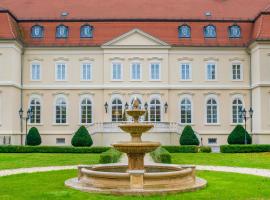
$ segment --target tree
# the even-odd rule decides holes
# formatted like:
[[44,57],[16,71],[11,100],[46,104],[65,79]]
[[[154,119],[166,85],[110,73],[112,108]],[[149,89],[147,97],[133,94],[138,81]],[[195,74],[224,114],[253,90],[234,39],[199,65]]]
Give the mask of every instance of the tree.
[[37,128],[36,127],[32,127],[29,131],[26,137],[26,145],[35,146],[40,145],[41,143],[41,137]]
[[91,137],[88,131],[85,127],[86,126],[81,126],[75,133],[71,141],[71,144],[76,147],[91,146],[92,146],[93,142]]
[[248,133],[243,127],[242,125],[237,125],[233,130],[228,137],[227,142],[230,144],[245,144],[245,138],[246,140],[246,144],[250,144],[252,143],[252,139],[250,135]]
[[192,128],[190,125],[187,125],[182,132],[180,139],[180,144],[183,145],[199,145],[199,141]]

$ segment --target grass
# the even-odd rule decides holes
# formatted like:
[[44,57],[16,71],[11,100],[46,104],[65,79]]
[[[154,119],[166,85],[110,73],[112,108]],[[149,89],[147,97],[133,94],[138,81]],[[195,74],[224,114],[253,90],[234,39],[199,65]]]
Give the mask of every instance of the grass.
[[56,154],[44,153],[10,153],[4,154],[6,153],[0,153],[0,170],[3,169],[8,169],[21,168],[30,167],[51,166],[62,166],[67,165],[88,164],[94,164],[98,163],[99,158],[99,154],[72,154],[68,153],[64,154],[60,153],[61,154],[54,153]]
[[251,168],[261,168],[270,169],[270,153],[243,153],[239,154],[208,153],[173,153],[172,156],[172,163],[179,164],[188,164],[205,165],[226,166],[248,167]]
[[62,171],[57,171],[40,173],[15,175],[0,178],[0,200],[50,200],[52,199],[57,200],[70,200],[68,199],[77,200],[122,200],[126,199],[133,200],[141,199],[150,200],[166,199],[167,200],[198,200],[196,199],[205,200],[248,200],[246,199],[255,200],[263,200],[270,199],[270,192],[269,187],[270,183],[270,179],[266,178],[247,175],[236,174],[232,173],[214,172],[203,171],[197,173],[201,177],[207,179],[209,185],[205,189],[194,192],[175,194],[164,196],[137,197],[117,196],[106,195],[86,193],[64,187],[64,181],[69,178],[75,177],[77,173],[75,170],[66,170]]

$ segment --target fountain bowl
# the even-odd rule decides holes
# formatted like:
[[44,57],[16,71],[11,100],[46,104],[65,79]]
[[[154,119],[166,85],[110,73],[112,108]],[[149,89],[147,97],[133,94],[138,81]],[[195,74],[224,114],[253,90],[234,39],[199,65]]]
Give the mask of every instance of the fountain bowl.
[[148,131],[154,127],[152,124],[145,124],[133,123],[131,124],[125,124],[119,125],[119,128],[125,132],[132,134],[138,134],[142,135],[141,134]]
[[109,194],[124,195],[149,195],[174,193],[190,191],[194,191],[205,187],[207,183],[204,179],[199,178],[195,176],[195,166],[159,164],[151,165],[145,165],[145,169],[139,172],[135,170],[135,173],[139,173],[143,178],[143,188],[140,189],[131,187],[131,182],[134,171],[129,171],[127,165],[115,164],[104,164],[102,165],[96,165],[90,166],[83,165],[78,167],[78,178],[73,178],[66,181],[65,185],[72,188],[83,191]]
[[121,142],[114,144],[112,144],[113,147],[119,151],[122,152],[129,154],[129,153],[138,154],[143,154],[154,151],[155,149],[161,145],[159,142],[152,142],[145,141],[141,142]]

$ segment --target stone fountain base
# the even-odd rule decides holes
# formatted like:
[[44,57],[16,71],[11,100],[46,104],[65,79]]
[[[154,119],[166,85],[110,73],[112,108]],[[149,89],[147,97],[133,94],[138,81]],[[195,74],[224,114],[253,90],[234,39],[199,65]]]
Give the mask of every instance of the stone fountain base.
[[150,195],[159,194],[174,193],[198,190],[205,187],[207,183],[204,179],[199,178],[195,176],[195,166],[184,166],[163,164],[147,165],[145,166],[145,170],[128,170],[128,165],[110,164],[105,164],[107,165],[81,166],[77,167],[79,172],[78,178],[73,178],[66,181],[65,185],[72,188],[87,192],[89,192],[122,195]]

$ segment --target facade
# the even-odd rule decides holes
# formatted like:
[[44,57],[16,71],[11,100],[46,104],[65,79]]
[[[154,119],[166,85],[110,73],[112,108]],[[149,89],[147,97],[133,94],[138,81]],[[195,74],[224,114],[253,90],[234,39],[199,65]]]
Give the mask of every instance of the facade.
[[[24,119],[20,119],[18,112],[22,107],[25,116],[29,107],[34,112],[28,122],[28,128],[34,126],[39,129],[42,139],[42,145],[69,145],[73,134],[80,125],[85,125],[91,134],[95,145],[108,145],[128,137],[116,127],[123,119],[124,110],[130,107],[134,98],[138,98],[142,108],[147,109],[148,115],[140,120],[154,122],[155,128],[144,137],[169,145],[177,145],[180,132],[186,124],[192,125],[204,145],[217,145],[226,144],[228,135],[236,124],[245,124],[239,110],[253,108],[253,117],[247,121],[247,130],[251,132],[254,144],[270,143],[270,0],[251,1],[248,5],[246,0],[208,1],[191,0],[182,5],[185,1],[174,0],[164,1],[133,2],[127,5],[124,0],[96,4],[95,0],[75,2],[63,2],[35,1],[26,1],[4,0],[0,5],[0,69],[0,144],[24,144],[26,128]],[[123,5],[127,9],[121,10],[115,5]],[[140,5],[145,5],[140,11]]]

